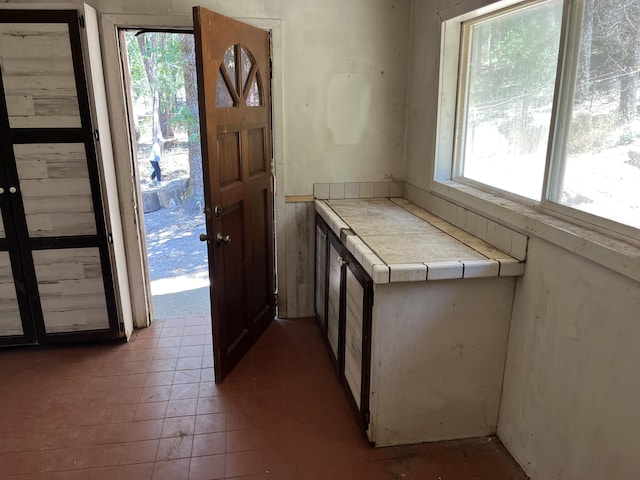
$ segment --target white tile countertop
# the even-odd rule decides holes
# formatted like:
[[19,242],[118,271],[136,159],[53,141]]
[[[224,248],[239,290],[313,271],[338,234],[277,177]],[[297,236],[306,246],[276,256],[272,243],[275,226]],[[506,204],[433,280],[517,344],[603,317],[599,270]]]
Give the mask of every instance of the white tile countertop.
[[383,283],[506,276],[519,276],[524,273],[525,263],[481,240],[402,198],[375,198],[367,199],[315,200],[316,210],[338,237],[342,234],[347,248],[372,278],[375,283]]

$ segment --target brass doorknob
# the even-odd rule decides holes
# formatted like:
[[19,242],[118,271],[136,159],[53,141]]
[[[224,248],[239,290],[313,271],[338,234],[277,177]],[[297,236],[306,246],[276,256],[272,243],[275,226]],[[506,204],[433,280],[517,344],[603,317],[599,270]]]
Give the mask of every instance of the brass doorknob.
[[224,243],[228,244],[231,243],[231,239],[230,235],[223,235],[222,233],[218,233],[216,237],[217,244],[218,243]]

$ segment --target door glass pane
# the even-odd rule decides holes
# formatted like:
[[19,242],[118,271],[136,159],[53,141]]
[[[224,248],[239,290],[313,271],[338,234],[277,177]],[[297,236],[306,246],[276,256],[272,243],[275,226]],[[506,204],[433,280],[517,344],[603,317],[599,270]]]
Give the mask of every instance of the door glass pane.
[[640,117],[638,110],[640,75],[638,67],[640,56],[640,1],[630,2],[586,2],[575,83],[575,92],[566,149],[566,158],[560,168],[556,186],[551,191],[551,200],[570,207],[640,229],[640,197],[637,190],[640,185]]
[[232,87],[238,92],[237,80],[236,69],[236,51],[235,46],[231,46],[227,48],[223,57],[223,64],[227,72],[232,83]]
[[23,331],[15,286],[10,260],[9,252],[0,252],[0,337],[4,336],[23,335]]
[[26,144],[14,146],[14,150],[20,183],[20,188],[25,210],[28,229],[30,237],[82,235],[96,234],[96,226],[85,149],[83,144]]
[[466,54],[466,76],[459,92],[464,110],[461,114],[461,135],[457,146],[461,161],[463,177],[538,201],[542,191],[559,49],[563,1],[553,0],[479,20],[464,27],[468,38],[463,46]]
[[247,51],[243,48],[241,49],[242,77],[242,91],[244,92],[253,63]]
[[218,76],[216,88],[216,108],[229,108],[235,105],[234,101],[227,84],[222,73],[222,66],[221,69],[218,73]]
[[257,73],[253,80],[251,87],[247,96],[246,103],[247,106],[259,106],[262,104],[262,100],[258,84],[258,73]]
[[78,248],[39,250],[32,252],[42,307],[46,333],[53,333],[108,329],[109,323],[99,250],[93,248]]
[[81,126],[72,58],[70,39],[67,24],[42,24],[0,23],[0,57],[2,61],[2,75],[7,103],[10,127],[15,128],[26,128],[77,127]]

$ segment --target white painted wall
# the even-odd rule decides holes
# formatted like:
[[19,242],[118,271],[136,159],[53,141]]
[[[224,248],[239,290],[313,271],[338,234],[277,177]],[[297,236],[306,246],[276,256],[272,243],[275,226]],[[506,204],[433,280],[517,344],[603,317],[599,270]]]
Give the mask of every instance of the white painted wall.
[[[410,46],[410,24],[411,0],[325,0],[321,2],[306,0],[88,0],[100,14],[141,14],[190,16],[193,5],[200,5],[228,16],[265,19],[283,19],[284,124],[273,127],[284,129],[285,195],[311,195],[313,183],[353,181],[373,181],[402,175],[404,155],[406,88]],[[365,118],[354,117],[354,107],[369,110]],[[14,1],[9,3],[61,3],[57,2]],[[338,126],[343,133],[334,135]]]
[[[281,21],[281,57],[273,61],[282,79],[282,97],[279,105],[274,105],[276,139],[283,138],[281,152],[276,141],[276,172],[278,176],[277,222],[280,313],[284,316],[306,316],[314,313],[309,288],[313,283],[312,269],[307,269],[308,239],[314,237],[312,228],[296,237],[301,225],[288,223],[296,218],[300,205],[284,204],[283,196],[313,194],[313,183],[376,181],[401,177],[404,171],[407,83],[411,37],[411,0],[326,0],[321,2],[294,0],[87,0],[101,14],[171,16],[190,17],[193,5],[200,5],[235,18]],[[128,229],[127,243],[130,250],[139,244],[135,226]],[[137,284],[142,277],[137,261],[129,261],[133,266],[129,273]],[[55,0],[10,0],[6,3],[65,3]],[[144,317],[145,303],[134,294],[138,317]],[[306,269],[306,277],[301,283],[298,278],[287,279],[287,273],[298,274]],[[146,318],[137,318],[136,325],[146,325]],[[134,217],[123,212],[124,220]],[[133,199],[121,202],[127,206]],[[114,137],[114,142],[127,141]]]
[[526,275],[517,284],[508,350],[504,389],[499,420],[499,435],[515,457],[533,479],[638,479],[637,456],[640,451],[640,416],[637,411],[640,398],[640,284],[539,239],[531,239],[529,247]]
[[[517,281],[498,428],[500,438],[533,480],[638,479],[636,458],[640,448],[640,416],[637,411],[640,397],[640,282],[602,266],[612,259],[612,253],[605,248],[614,241],[569,228],[559,220],[530,212],[528,217],[518,211],[507,212],[502,206],[470,200],[471,196],[458,195],[451,198],[466,208],[486,213],[495,220],[524,231],[530,238],[525,276]],[[487,0],[439,0],[431,2],[414,1],[412,58],[410,76],[405,180],[424,190],[429,190],[435,146],[440,30],[439,16],[454,16],[494,2]],[[638,260],[638,246],[629,245],[620,249],[630,268],[616,266],[621,273],[632,272]],[[596,263],[568,250],[587,253],[595,245],[605,246]]]

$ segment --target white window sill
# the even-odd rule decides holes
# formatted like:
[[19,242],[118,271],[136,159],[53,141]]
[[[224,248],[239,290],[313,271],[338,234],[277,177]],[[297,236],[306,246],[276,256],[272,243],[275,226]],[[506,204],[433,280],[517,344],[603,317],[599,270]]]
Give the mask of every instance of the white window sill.
[[575,223],[535,207],[528,206],[484,192],[469,186],[453,181],[434,181],[431,185],[431,194],[487,217],[498,223],[527,235],[542,239],[590,260],[636,281],[640,281],[640,240],[631,239],[589,226]]

